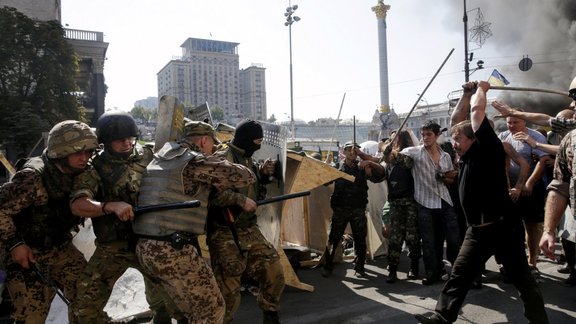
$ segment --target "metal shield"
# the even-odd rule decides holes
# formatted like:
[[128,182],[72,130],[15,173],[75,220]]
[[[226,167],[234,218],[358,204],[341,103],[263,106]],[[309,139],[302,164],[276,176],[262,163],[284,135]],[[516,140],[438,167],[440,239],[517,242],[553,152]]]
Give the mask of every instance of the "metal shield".
[[154,151],[156,152],[161,149],[164,144],[169,141],[176,141],[183,135],[184,123],[184,106],[177,98],[167,95],[165,95],[160,98],[156,131]]

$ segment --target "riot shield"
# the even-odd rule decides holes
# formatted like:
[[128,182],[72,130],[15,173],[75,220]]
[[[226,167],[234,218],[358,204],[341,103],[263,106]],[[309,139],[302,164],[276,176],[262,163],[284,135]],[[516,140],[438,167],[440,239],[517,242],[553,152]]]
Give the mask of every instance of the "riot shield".
[[205,102],[205,103],[189,110],[188,115],[187,117],[194,121],[202,121],[214,126],[213,122],[208,104],[208,102]]
[[[263,140],[261,149],[255,152],[253,156],[257,161],[262,162],[269,158],[280,162],[281,171],[273,182],[267,185],[267,197],[274,197],[284,194],[284,179],[286,172],[286,155],[288,131],[287,127],[259,121],[263,129]],[[277,202],[266,205],[260,206],[257,211],[258,217],[258,224],[264,236],[275,246],[279,246],[281,222],[282,210],[284,202]]]
[[156,130],[154,151],[156,152],[161,149],[164,144],[169,141],[174,141],[178,139],[182,136],[184,128],[184,106],[177,98],[167,95],[163,95],[160,100],[158,114],[158,118]]

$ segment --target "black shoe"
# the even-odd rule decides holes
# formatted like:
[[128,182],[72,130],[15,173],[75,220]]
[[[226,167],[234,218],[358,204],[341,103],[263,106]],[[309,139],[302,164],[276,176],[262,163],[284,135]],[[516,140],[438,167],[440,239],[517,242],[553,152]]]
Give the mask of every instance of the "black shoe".
[[576,285],[576,271],[573,270],[570,274],[568,278],[566,279],[565,284],[571,286],[572,286]]
[[429,274],[424,278],[422,280],[422,284],[425,285],[431,285],[435,283],[440,280],[440,276],[437,274]]
[[263,311],[263,324],[280,324],[278,312],[274,311]]
[[389,272],[386,282],[391,284],[396,282],[398,278],[397,277],[397,267],[395,266],[389,266]]
[[471,289],[481,289],[482,287],[482,275],[480,275],[475,278],[474,279],[471,285]]
[[565,274],[569,274],[574,268],[573,266],[569,266],[568,263],[565,263],[565,264],[558,268],[557,271],[558,273]]
[[363,263],[357,263],[354,268],[355,274],[361,276],[365,275],[365,268]]
[[417,261],[413,262],[412,261],[411,264],[410,268],[408,272],[407,278],[411,280],[417,279],[419,271],[419,262]]
[[325,266],[325,267],[322,268],[321,275],[326,278],[330,277],[332,275],[333,269]]
[[499,270],[499,271],[501,275],[502,279],[503,282],[507,284],[511,283],[511,281],[507,274],[506,270],[505,269],[501,264]]
[[413,315],[419,323],[426,324],[450,324],[450,322],[444,320],[443,318],[436,314],[434,314],[428,317],[424,315],[420,314]]

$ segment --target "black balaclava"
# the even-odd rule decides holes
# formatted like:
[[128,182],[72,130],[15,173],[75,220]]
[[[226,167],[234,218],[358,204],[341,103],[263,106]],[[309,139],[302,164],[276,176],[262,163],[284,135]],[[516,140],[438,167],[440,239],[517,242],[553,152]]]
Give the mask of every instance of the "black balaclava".
[[263,138],[263,130],[261,125],[256,121],[247,119],[240,122],[236,127],[235,133],[232,142],[232,144],[244,150],[244,157],[251,157],[255,151],[260,149],[261,145],[255,144],[254,140]]

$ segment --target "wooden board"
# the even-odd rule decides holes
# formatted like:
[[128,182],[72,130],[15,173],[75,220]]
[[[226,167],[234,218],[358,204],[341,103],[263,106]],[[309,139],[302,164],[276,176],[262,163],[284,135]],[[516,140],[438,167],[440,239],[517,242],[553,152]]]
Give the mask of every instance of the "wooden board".
[[[338,170],[335,168],[321,161],[305,156],[301,156],[294,152],[288,152],[287,157],[287,175],[285,193],[291,193],[308,191],[339,178],[343,178],[352,182],[354,181],[354,177]],[[292,173],[292,177],[287,176]]]

